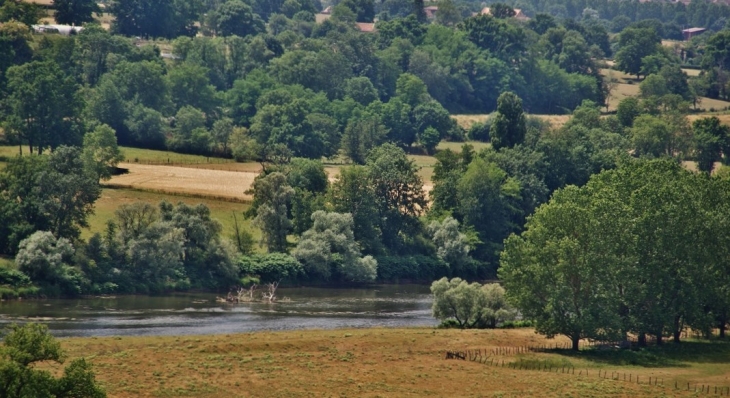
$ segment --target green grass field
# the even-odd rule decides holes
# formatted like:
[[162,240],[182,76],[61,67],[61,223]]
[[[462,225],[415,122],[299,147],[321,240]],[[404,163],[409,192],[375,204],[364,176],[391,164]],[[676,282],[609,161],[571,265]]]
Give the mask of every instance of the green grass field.
[[216,158],[197,155],[183,154],[166,151],[155,150],[126,147],[120,147],[126,162],[155,163],[186,163],[190,164],[209,163],[235,163],[230,159]]
[[220,222],[223,228],[222,235],[227,238],[234,234],[234,211],[240,226],[253,234],[257,242],[260,238],[260,230],[251,226],[251,220],[244,220],[243,212],[250,208],[247,204],[211,199],[189,197],[182,195],[173,195],[123,189],[103,189],[101,198],[95,203],[95,213],[89,219],[90,228],[82,230],[82,237],[87,238],[97,232],[104,233],[107,221],[115,218],[114,213],[120,205],[133,203],[138,201],[152,204],[156,206],[163,200],[176,204],[182,202],[191,205],[202,203],[210,208],[212,217]]
[[[555,350],[539,353],[505,353],[503,348],[561,344],[568,341],[561,337],[549,340],[535,334],[532,329],[464,330],[444,330],[428,328],[306,330],[201,336],[71,338],[61,340],[71,359],[85,356],[93,365],[98,379],[112,398],[141,397],[291,397],[295,396],[410,397],[435,396],[506,397],[671,397],[715,395],[715,388],[730,388],[730,344],[723,342],[686,341],[677,346],[669,342],[662,348],[653,347],[637,351],[608,348],[582,350],[577,353],[566,350]],[[485,363],[445,359],[446,350],[486,350],[490,358]]]

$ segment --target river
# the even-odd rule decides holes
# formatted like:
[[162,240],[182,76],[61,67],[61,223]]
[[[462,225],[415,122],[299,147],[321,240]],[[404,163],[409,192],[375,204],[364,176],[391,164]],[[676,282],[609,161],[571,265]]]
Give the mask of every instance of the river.
[[383,285],[366,288],[281,288],[276,292],[280,301],[273,304],[259,302],[237,304],[217,303],[215,294],[191,293],[160,296],[126,296],[99,298],[10,301],[0,302],[0,327],[16,322],[41,322],[47,324],[54,335],[60,337],[89,336],[219,334],[272,330],[429,326],[437,325],[437,321],[431,317],[431,299],[428,286],[414,285]]

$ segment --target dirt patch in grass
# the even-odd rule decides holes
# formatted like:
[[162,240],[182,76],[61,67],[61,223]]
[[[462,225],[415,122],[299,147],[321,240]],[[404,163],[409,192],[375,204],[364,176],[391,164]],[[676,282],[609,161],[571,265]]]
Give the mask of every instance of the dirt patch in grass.
[[[402,397],[445,396],[635,397],[686,396],[672,387],[651,386],[598,377],[598,372],[630,372],[634,381],[638,374],[645,384],[649,377],[660,377],[667,381],[679,377],[691,383],[715,384],[728,375],[727,345],[717,343],[692,353],[697,346],[688,347],[680,353],[663,354],[651,351],[598,354],[557,352],[498,356],[500,362],[539,362],[572,366],[581,371],[580,375],[514,369],[471,362],[444,359],[445,350],[485,349],[554,343],[534,334],[532,330],[436,330],[428,328],[408,329],[375,329],[272,332],[210,336],[85,338],[63,339],[62,344],[72,358],[86,356],[111,397],[156,397],[160,396],[227,397],[239,396],[262,397],[314,396]],[[704,362],[710,355],[713,361]]]

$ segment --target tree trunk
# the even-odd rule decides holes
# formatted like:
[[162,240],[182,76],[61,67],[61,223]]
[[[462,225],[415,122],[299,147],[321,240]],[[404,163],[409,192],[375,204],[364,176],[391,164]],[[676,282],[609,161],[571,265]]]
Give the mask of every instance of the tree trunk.
[[663,337],[662,332],[657,332],[656,335],[657,345],[663,345]]
[[681,331],[680,322],[681,318],[679,316],[675,316],[674,323],[673,340],[675,344],[676,344],[680,343],[681,335]]
[[724,319],[719,323],[718,327],[719,329],[719,337],[720,339],[724,339],[725,338],[726,322]]
[[643,333],[643,332],[638,335],[638,345],[641,347],[646,347],[647,345],[646,337],[646,333]]
[[577,351],[579,351],[579,345],[580,337],[579,335],[577,336],[573,336],[571,337],[572,345],[572,350]]

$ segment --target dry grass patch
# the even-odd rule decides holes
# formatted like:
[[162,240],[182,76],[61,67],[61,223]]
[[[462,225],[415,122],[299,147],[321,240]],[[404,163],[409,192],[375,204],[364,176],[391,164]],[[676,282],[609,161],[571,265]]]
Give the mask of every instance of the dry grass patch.
[[122,163],[119,167],[127,169],[129,173],[116,176],[104,184],[109,187],[141,189],[153,192],[190,195],[194,196],[215,198],[228,200],[249,201],[253,198],[243,192],[249,189],[258,173],[254,172],[242,172],[223,170],[213,170],[200,168],[146,165],[133,163]]
[[[627,397],[687,396],[672,389],[598,378],[598,369],[627,371],[644,378],[682,375],[692,382],[712,382],[728,375],[728,368],[724,361],[712,361],[714,375],[708,375],[709,367],[693,358],[670,357],[678,360],[663,367],[662,363],[631,365],[616,363],[621,357],[548,353],[500,357],[506,361],[547,361],[590,370],[588,376],[512,369],[464,361],[444,360],[444,350],[487,349],[497,347],[541,344],[546,340],[529,330],[437,330],[425,328],[407,329],[375,329],[272,332],[212,336],[83,338],[63,339],[62,344],[72,358],[84,356],[93,363],[98,379],[103,383],[111,397],[156,397],[163,396],[218,397],[246,396],[254,397],[328,396],[393,397],[454,396]],[[727,352],[722,350],[714,359]]]
[[[451,115],[463,129],[469,129],[473,124],[485,122],[489,116],[489,114],[482,114],[478,115]],[[549,122],[553,128],[560,128],[570,119],[571,115],[558,115],[556,114],[552,115],[530,114],[527,117],[535,117]]]

